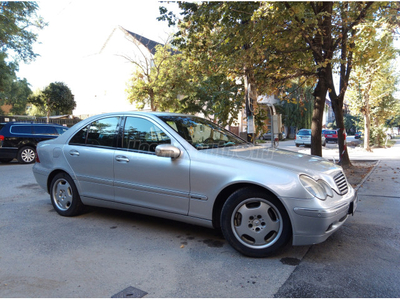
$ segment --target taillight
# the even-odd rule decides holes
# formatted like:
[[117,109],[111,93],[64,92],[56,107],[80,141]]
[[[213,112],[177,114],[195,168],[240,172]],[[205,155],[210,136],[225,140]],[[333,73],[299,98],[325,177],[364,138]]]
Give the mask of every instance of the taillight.
[[4,141],[4,136],[2,135],[0,135],[0,141]]
[[39,154],[38,156],[37,150],[35,154],[37,155],[35,155],[35,159],[36,163],[40,163]]

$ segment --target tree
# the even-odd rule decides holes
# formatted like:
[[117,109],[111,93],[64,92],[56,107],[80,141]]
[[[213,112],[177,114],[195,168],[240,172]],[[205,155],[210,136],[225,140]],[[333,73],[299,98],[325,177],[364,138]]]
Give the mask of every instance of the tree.
[[28,101],[29,96],[33,93],[32,92],[26,79],[22,79],[24,80],[16,80],[11,83],[11,86],[9,92],[7,93],[8,95],[4,102],[6,103],[4,104],[12,104],[11,113],[14,114],[18,115],[22,115],[26,114],[26,108]]
[[32,48],[33,43],[37,41],[37,34],[31,30],[41,29],[46,25],[41,18],[36,13],[38,6],[36,2],[24,1],[26,2],[18,1],[1,1],[0,6],[0,52],[10,53],[13,58],[17,60],[21,60],[25,62],[29,62],[37,57]]
[[392,30],[389,25],[378,21],[368,22],[358,27],[358,36],[370,42],[363,44],[357,44],[354,48],[354,60],[356,67],[354,71],[355,75],[352,79],[349,98],[350,105],[353,112],[362,114],[364,119],[364,147],[367,151],[371,151],[370,136],[372,123],[375,129],[381,128],[381,131],[374,130],[374,137],[378,145],[383,140],[378,136],[382,134],[384,122],[393,115],[394,110],[392,109],[396,101],[392,95],[395,91],[396,78],[391,63],[396,57],[396,51],[393,46]]
[[129,82],[127,90],[128,98],[131,103],[135,102],[142,108],[148,105],[152,111],[158,110],[162,111],[166,110],[185,113],[202,113],[207,117],[219,122],[221,125],[231,125],[233,121],[237,118],[239,111],[242,107],[241,101],[237,101],[238,97],[243,97],[236,81],[228,78],[223,74],[212,69],[199,68],[198,61],[181,53],[176,51],[169,45],[162,46],[159,44],[156,48],[156,53],[152,59],[143,55],[142,60],[129,58],[129,60],[136,66],[136,70]]
[[166,107],[171,109],[176,108],[176,104],[179,86],[180,90],[184,89],[183,84],[188,81],[186,61],[184,61],[179,53],[174,53],[172,49],[169,45],[157,45],[154,57],[150,57],[142,52],[142,59],[125,57],[134,64],[136,68],[132,77],[129,81],[127,90],[128,96],[128,100],[132,103],[137,102],[142,109],[145,105],[149,105],[152,111],[162,110]]
[[5,1],[1,1],[0,4],[0,105],[4,103],[11,104],[15,101],[18,108],[14,108],[14,112],[22,112],[24,104],[20,101],[26,101],[26,99],[21,99],[22,95],[26,96],[30,92],[26,89],[28,84],[25,80],[19,80],[15,73],[18,69],[18,61],[28,62],[33,60],[37,57],[32,48],[33,43],[37,40],[37,33],[33,32],[37,29],[42,29],[45,25],[41,17],[36,14],[38,6],[35,2]]
[[[179,24],[180,30],[176,36],[175,44],[179,45],[179,50],[188,52],[205,64],[219,65],[230,76],[243,77],[245,93],[249,83],[253,95],[249,98],[256,99],[258,94],[273,94],[290,87],[294,78],[299,78],[302,86],[314,85],[314,104],[312,122],[312,141],[311,154],[322,156],[321,140],[322,120],[326,96],[328,92],[332,101],[339,133],[340,162],[345,165],[350,163],[344,143],[343,132],[344,127],[343,114],[343,101],[352,68],[352,46],[357,39],[355,27],[369,18],[384,18],[396,21],[399,5],[395,3],[351,2],[202,2],[198,4],[192,3],[180,3],[183,17]],[[337,93],[334,79],[334,72],[339,72],[340,85]],[[177,21],[170,14],[164,13],[162,17],[172,23]]]
[[74,99],[74,96],[68,86],[61,82],[55,82],[46,87],[43,91],[40,91],[29,98],[29,101],[34,105],[43,107],[46,112],[47,116],[47,122],[49,123],[51,113],[64,114],[71,114],[73,109],[76,107],[76,103]]

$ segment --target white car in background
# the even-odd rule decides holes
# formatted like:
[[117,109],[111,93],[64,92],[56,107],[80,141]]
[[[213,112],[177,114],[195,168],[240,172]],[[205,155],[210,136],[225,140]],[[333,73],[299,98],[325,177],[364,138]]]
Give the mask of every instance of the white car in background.
[[[301,145],[307,146],[311,146],[311,129],[303,129],[299,130],[295,137],[295,143],[296,147],[299,147]],[[326,140],[324,134],[322,134],[321,139],[322,143],[321,141],[322,146],[326,146]]]

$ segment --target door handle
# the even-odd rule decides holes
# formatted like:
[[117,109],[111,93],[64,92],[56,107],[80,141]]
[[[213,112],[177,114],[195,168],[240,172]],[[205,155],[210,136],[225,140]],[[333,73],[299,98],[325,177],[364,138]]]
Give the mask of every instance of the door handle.
[[117,157],[116,155],[116,160],[119,162],[129,162],[129,159],[127,157],[118,155]]
[[81,154],[76,150],[70,150],[69,154],[72,156],[78,156]]

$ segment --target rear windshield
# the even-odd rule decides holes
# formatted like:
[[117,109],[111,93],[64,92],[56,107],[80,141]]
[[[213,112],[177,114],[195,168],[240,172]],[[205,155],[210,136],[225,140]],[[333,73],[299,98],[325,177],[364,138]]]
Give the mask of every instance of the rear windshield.
[[311,131],[307,130],[300,130],[298,133],[298,135],[311,135]]
[[336,131],[331,131],[333,130],[330,131],[328,130],[323,133],[328,134],[336,134]]

